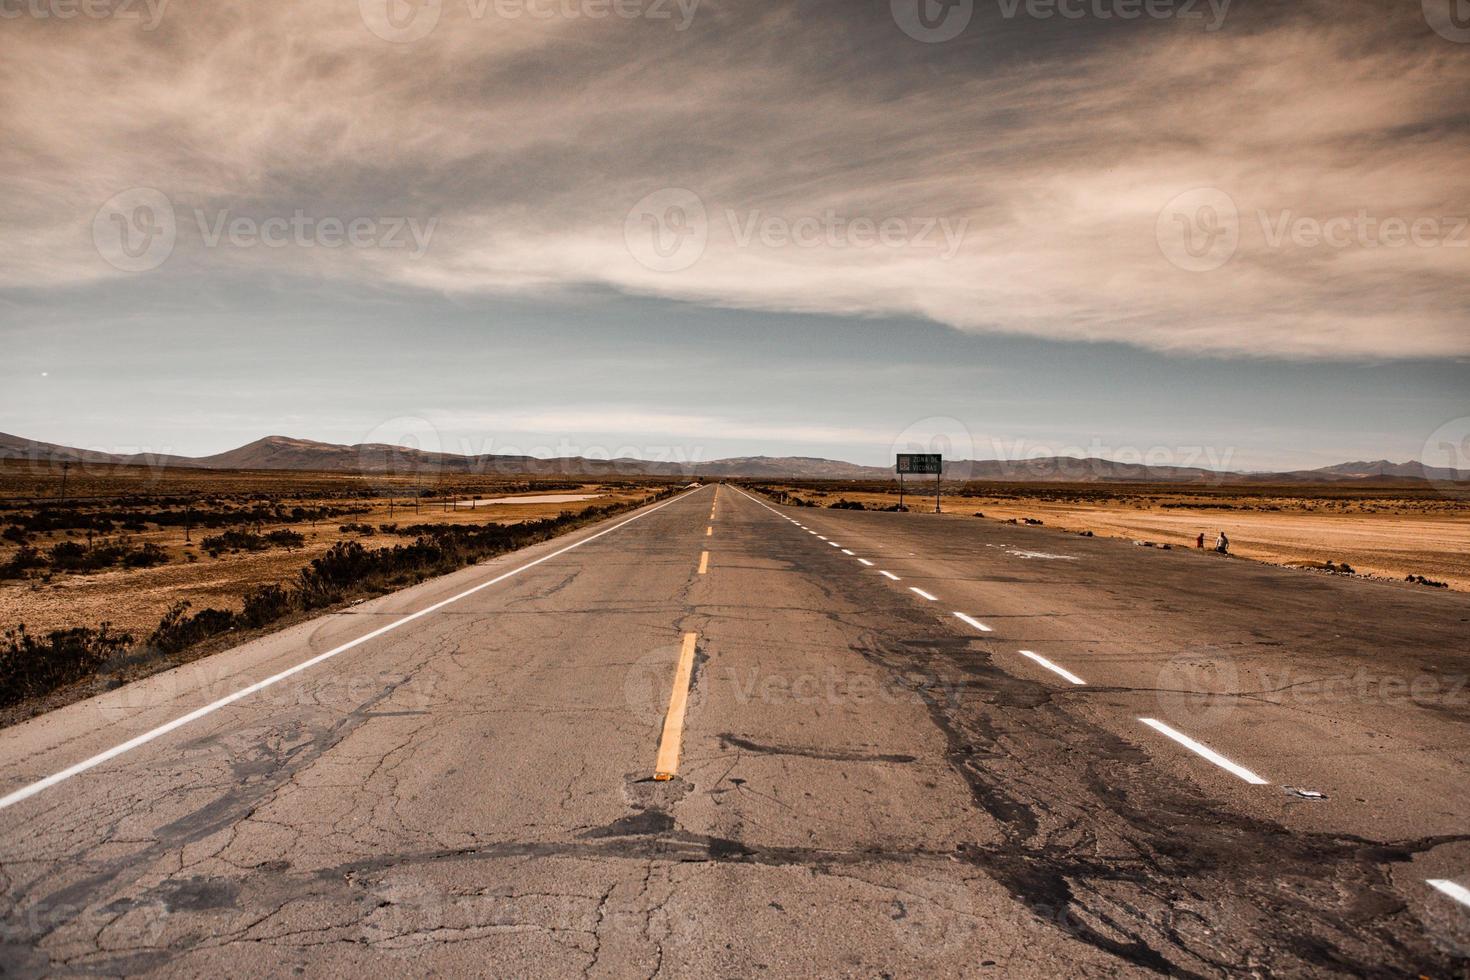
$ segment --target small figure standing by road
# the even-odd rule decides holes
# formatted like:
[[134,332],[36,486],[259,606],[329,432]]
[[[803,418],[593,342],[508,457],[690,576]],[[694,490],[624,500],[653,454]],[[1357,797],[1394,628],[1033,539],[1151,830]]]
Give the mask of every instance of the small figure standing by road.
[[1198,549],[1203,550],[1205,546],[1205,534],[1202,532],[1198,534],[1196,545]]
[[1214,549],[1216,553],[1225,554],[1229,553],[1230,542],[1225,532],[1221,530],[1215,543]]

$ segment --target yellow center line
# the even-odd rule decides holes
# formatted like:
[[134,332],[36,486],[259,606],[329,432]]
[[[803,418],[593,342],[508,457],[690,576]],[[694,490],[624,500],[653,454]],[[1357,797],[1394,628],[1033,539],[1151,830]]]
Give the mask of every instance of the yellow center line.
[[707,574],[708,569],[709,551],[704,551],[701,555],[698,571],[698,574]]
[[696,644],[697,634],[691,632],[684,634],[667,713],[662,732],[655,768],[654,779],[660,781],[670,780],[676,774],[680,757],[684,717],[686,710]]
[[706,533],[707,537],[712,536],[712,527],[707,527],[707,529]]

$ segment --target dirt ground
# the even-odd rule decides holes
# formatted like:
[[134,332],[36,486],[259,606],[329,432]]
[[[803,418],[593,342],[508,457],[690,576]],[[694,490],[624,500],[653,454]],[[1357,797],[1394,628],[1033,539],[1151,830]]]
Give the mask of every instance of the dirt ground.
[[[372,482],[344,475],[169,470],[151,473],[139,467],[87,471],[77,468],[69,474],[65,505],[81,510],[181,508],[185,499],[201,510],[265,502],[293,506],[333,506],[348,513],[315,521],[240,523],[233,527],[261,534],[285,528],[305,537],[303,547],[209,555],[201,546],[202,539],[229,529],[194,526],[186,537],[184,528],[145,522],[143,530],[111,532],[92,537],[155,544],[167,551],[169,562],[154,567],[90,572],[32,572],[25,580],[0,580],[0,630],[23,624],[33,634],[106,622],[138,639],[148,636],[170,605],[185,599],[195,608],[239,609],[244,593],[257,586],[294,579],[300,569],[339,541],[354,540],[369,548],[411,543],[414,537],[382,532],[381,525],[514,523],[647,497],[651,486],[645,482],[602,483],[589,481],[450,478],[430,486],[410,478],[374,477]],[[62,502],[57,476],[12,463],[0,467],[0,527],[43,504]],[[589,495],[587,500],[471,505],[475,498],[545,495]],[[29,543],[43,552],[61,541],[87,542],[86,531],[74,530],[35,534]],[[20,545],[0,540],[0,563],[8,561]],[[372,533],[340,530],[347,524],[371,526]],[[433,492],[436,496],[414,500],[413,493]]]
[[[187,599],[194,608],[238,609],[244,592],[261,585],[292,580],[301,568],[341,540],[356,540],[371,548],[412,541],[381,526],[445,523],[511,523],[642,498],[652,484],[639,480],[600,482],[577,479],[399,475],[312,474],[72,467],[64,493],[57,470],[0,461],[0,527],[57,504],[82,513],[137,510],[142,526],[93,536],[162,547],[169,561],[156,567],[92,572],[32,571],[25,579],[0,581],[0,630],[23,624],[33,633],[106,622],[140,639],[148,635],[171,604]],[[1237,555],[1284,565],[1348,564],[1360,573],[1401,580],[1412,573],[1470,592],[1470,488],[1458,495],[1427,487],[1184,488],[1165,485],[956,484],[945,488],[944,510],[1000,520],[1038,519],[1051,527],[1190,548],[1202,532],[1208,545],[1224,529]],[[339,513],[319,519],[289,522],[239,520],[225,527],[183,529],[145,520],[150,511],[180,513],[186,504],[200,512],[233,512],[256,505],[335,508]],[[882,508],[897,503],[896,489],[880,484],[782,484],[769,485],[825,507],[843,498]],[[263,533],[285,528],[303,535],[303,545],[209,556],[200,541],[230,528]],[[89,541],[86,531],[74,529],[32,534],[29,544],[43,552],[61,541]],[[932,508],[932,497],[908,495],[913,520]],[[504,496],[552,497],[551,503],[487,503]],[[18,552],[18,542],[0,539],[0,564]],[[342,529],[342,525],[368,525],[372,533]],[[585,494],[589,499],[570,502],[556,498]]]
[[[1039,519],[1048,527],[1192,548],[1202,532],[1209,548],[1223,529],[1236,555],[1281,565],[1319,567],[1328,562],[1348,564],[1358,573],[1399,580],[1414,574],[1445,583],[1452,589],[1470,592],[1470,487],[1464,497],[1425,488],[1394,489],[1298,488],[1197,492],[1166,487],[1088,487],[1084,488],[1008,486],[996,493],[982,488],[947,488],[942,502],[946,513],[983,513],[988,520]],[[896,492],[789,484],[767,484],[824,506],[845,498],[872,508],[892,506],[899,499]],[[907,495],[905,501],[915,519],[933,511],[932,486],[930,496]]]

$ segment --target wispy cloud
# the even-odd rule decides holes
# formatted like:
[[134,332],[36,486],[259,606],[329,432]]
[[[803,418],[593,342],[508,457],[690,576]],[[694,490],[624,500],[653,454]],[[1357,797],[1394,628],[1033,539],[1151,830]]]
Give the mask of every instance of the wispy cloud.
[[[1170,351],[1320,358],[1460,356],[1470,352],[1465,277],[1470,268],[1470,169],[1463,95],[1470,77],[1470,47],[1435,35],[1413,4],[1311,1],[1273,17],[1232,12],[1221,30],[1157,24],[1090,32],[1066,21],[1009,21],[982,5],[966,34],[941,46],[918,43],[898,29],[884,4],[668,4],[673,19],[502,16],[448,0],[428,36],[394,43],[376,35],[358,2],[224,2],[164,7],[155,29],[122,19],[9,19],[0,90],[3,119],[0,284],[57,290],[111,276],[154,275],[162,288],[219,273],[306,276],[452,292],[537,294],[589,284],[718,306],[855,315],[921,315],[966,331],[1003,331],[1064,340],[1117,341]],[[160,191],[174,237],[161,265],[130,273],[98,252],[96,234],[134,234],[135,199],[94,229],[103,203],[134,187]]]

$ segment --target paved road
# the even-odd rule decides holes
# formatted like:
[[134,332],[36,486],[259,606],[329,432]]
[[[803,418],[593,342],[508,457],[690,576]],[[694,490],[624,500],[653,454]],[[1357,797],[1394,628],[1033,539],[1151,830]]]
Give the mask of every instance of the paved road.
[[0,732],[0,962],[12,973],[347,975],[365,970],[537,976],[1314,974],[1453,975],[1470,951],[1470,867],[1468,599],[966,518],[778,508],[732,487],[706,487],[613,522],[332,615]]

